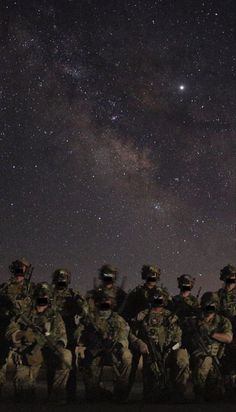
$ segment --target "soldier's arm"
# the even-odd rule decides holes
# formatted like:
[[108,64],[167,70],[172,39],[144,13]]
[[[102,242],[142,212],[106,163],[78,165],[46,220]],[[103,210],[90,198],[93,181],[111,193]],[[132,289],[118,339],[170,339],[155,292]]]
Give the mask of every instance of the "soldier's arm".
[[225,318],[223,318],[223,322],[222,327],[220,332],[214,332],[211,336],[211,337],[219,342],[228,344],[231,343],[233,338],[232,325],[229,319]]

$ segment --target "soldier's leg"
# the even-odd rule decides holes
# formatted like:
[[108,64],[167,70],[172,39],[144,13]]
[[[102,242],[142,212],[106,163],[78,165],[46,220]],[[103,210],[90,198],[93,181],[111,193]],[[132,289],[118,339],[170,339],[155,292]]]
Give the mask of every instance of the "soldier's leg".
[[39,372],[41,366],[43,362],[43,358],[42,353],[40,348],[22,358],[19,354],[13,352],[12,355],[14,362],[16,366],[16,371],[14,379],[15,397],[19,400],[24,400],[28,401],[33,399],[35,395],[35,386],[36,382]]
[[57,363],[53,380],[52,393],[56,400],[57,399],[64,399],[65,397],[66,387],[71,367],[72,361],[72,356],[71,352],[67,349],[61,349],[60,351],[61,353],[60,360],[57,356]]
[[149,356],[150,355],[143,355],[143,366],[142,370],[143,386],[143,399],[146,401],[158,401],[160,397],[162,390],[160,383],[160,372],[156,365],[152,362]]
[[71,368],[68,379],[66,387],[67,396],[67,400],[70,401],[71,401],[75,400],[76,396],[77,382],[77,371],[76,360],[75,347],[71,346],[69,349],[71,350],[72,358],[72,363]]
[[127,398],[129,393],[129,379],[131,370],[132,356],[131,351],[127,348],[122,348],[118,353],[112,356],[113,365],[114,383],[114,395],[117,400],[122,400]]
[[7,365],[5,360],[5,364],[4,361],[3,361],[1,362],[0,363],[0,397],[1,395],[2,389],[4,385],[6,382],[6,371]]
[[189,357],[187,350],[182,348],[171,352],[167,363],[170,370],[170,375],[171,385],[174,391],[173,396],[175,396],[175,400],[182,400],[186,399],[187,393],[187,385],[190,376]]
[[3,338],[1,343],[0,360],[0,396],[4,385],[6,382],[6,376],[7,364],[10,352],[9,342],[5,339]]
[[101,385],[101,380],[103,368],[103,360],[101,356],[92,356],[89,352],[85,352],[85,359],[81,362],[82,368],[82,374],[85,387],[85,391],[86,399],[92,401],[98,400],[107,396]]
[[196,396],[197,396],[201,397],[205,395],[206,382],[210,371],[212,367],[212,358],[211,356],[207,356],[205,357],[198,357],[195,361],[194,369],[193,373],[194,389]]

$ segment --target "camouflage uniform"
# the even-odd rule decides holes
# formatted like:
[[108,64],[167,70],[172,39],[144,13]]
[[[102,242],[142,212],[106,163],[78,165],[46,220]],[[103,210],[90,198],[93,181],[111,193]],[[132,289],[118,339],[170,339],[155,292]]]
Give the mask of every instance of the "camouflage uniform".
[[[129,323],[132,323],[132,319],[135,319],[138,313],[144,310],[149,308],[154,296],[159,292],[161,292],[165,299],[165,303],[168,307],[172,305],[172,299],[166,288],[161,287],[157,285],[160,277],[160,269],[154,266],[144,265],[142,269],[142,279],[145,280],[145,284],[139,285],[128,294],[121,314]],[[149,283],[150,279],[153,284],[153,286],[149,288]],[[156,283],[154,286],[154,281]]]
[[100,295],[102,291],[107,294],[112,299],[113,305],[113,311],[120,312],[121,309],[126,297],[126,293],[123,288],[116,285],[116,279],[118,274],[117,269],[109,265],[104,265],[99,269],[99,274],[100,284],[92,290],[88,291],[86,295],[86,299],[88,303],[90,311],[95,310],[95,302],[97,299],[97,295]]
[[76,357],[75,353],[76,343],[74,336],[75,331],[80,318],[83,314],[87,312],[87,306],[86,302],[83,298],[79,291],[75,292],[72,288],[69,288],[70,278],[70,272],[65,269],[57,269],[53,274],[52,297],[52,304],[61,315],[66,327],[67,338],[68,342],[67,347],[72,353],[72,366],[67,384],[67,399],[71,400],[75,399],[76,395],[76,384],[77,376]]
[[187,349],[180,348],[181,344],[181,337],[182,333],[178,323],[178,317],[163,307],[160,312],[156,312],[154,308],[146,309],[138,314],[136,322],[137,334],[147,345],[150,348],[154,347],[157,354],[157,359],[149,348],[149,354],[143,355],[143,395],[145,400],[160,400],[169,395],[169,391],[174,391],[173,395],[182,397],[185,396],[186,387],[189,377],[189,359]]
[[[6,338],[4,337],[8,326],[12,317],[17,313],[26,311],[31,304],[31,300],[34,288],[34,284],[25,278],[21,282],[17,282],[16,276],[21,275],[23,276],[28,275],[27,271],[31,269],[31,266],[24,257],[13,262],[9,267],[9,268],[13,275],[9,281],[1,285],[0,286],[0,328],[1,342],[0,365],[0,392],[6,381],[6,375],[7,361],[10,356],[10,345]],[[25,268],[25,273],[19,273],[23,268]]]
[[[110,397],[111,394],[104,390],[101,384],[101,377],[104,364],[108,363],[112,365],[114,376],[114,397],[119,401],[127,398],[129,390],[128,386],[132,355],[129,349],[129,336],[130,328],[123,318],[111,310],[111,301],[109,297],[105,297],[109,304],[109,308],[101,306],[91,313],[88,321],[83,330],[79,327],[77,333],[78,342],[79,346],[83,345],[86,349],[84,358],[82,362],[83,376],[87,400],[98,400]],[[105,304],[101,297],[101,305]]]
[[182,346],[188,349],[188,322],[189,318],[195,318],[199,313],[200,309],[200,305],[197,298],[191,294],[191,289],[193,288],[195,279],[188,275],[181,275],[178,279],[178,286],[180,290],[179,294],[173,297],[173,312],[177,315],[179,319],[179,323],[182,330]]
[[[223,359],[224,372],[227,376],[227,378],[230,389],[232,389],[232,387],[236,388],[236,283],[235,285],[236,277],[236,268],[231,265],[226,265],[221,271],[220,276],[220,280],[225,281],[225,286],[218,290],[218,294],[220,302],[220,313],[226,317],[231,321],[233,330],[233,341],[226,347],[225,351],[225,355]],[[227,286],[231,284],[232,284],[232,288]]]
[[[219,361],[223,355],[225,344],[217,340],[212,336],[215,334],[222,334],[230,340],[232,339],[232,326],[229,320],[216,312],[218,302],[216,293],[206,292],[202,297],[201,302],[202,310],[200,315],[193,321],[189,322],[189,340],[191,340],[190,351],[191,359],[193,370],[193,380],[196,396],[201,398],[207,395],[210,400],[213,393],[213,399],[223,394],[224,390],[221,373],[221,368]],[[209,313],[213,316],[208,320]],[[212,309],[212,313],[208,311]]]
[[42,299],[46,298],[46,294],[39,293],[36,298],[35,304],[28,313],[17,316],[13,319],[7,329],[6,336],[14,347],[14,358],[16,366],[16,372],[14,380],[15,390],[15,394],[18,399],[28,399],[34,396],[35,384],[42,364],[45,363],[47,369],[54,370],[53,385],[49,394],[59,398],[64,398],[64,391],[68,378],[71,365],[71,352],[65,348],[67,344],[67,339],[65,325],[60,314],[47,304],[42,312],[37,311],[39,306],[38,299]]

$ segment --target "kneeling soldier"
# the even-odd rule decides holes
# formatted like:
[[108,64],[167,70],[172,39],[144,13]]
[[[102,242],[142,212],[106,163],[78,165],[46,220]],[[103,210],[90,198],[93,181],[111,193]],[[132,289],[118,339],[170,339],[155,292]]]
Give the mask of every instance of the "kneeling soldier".
[[51,388],[49,388],[49,394],[53,399],[58,400],[64,399],[65,389],[71,366],[71,352],[65,348],[67,344],[67,340],[65,326],[60,314],[50,307],[50,286],[45,282],[36,286],[32,308],[28,314],[21,314],[12,320],[7,330],[6,337],[10,340],[14,347],[14,356],[16,367],[16,374],[14,380],[16,398],[19,400],[28,400],[34,398],[35,392],[35,384],[42,365],[44,362],[48,371],[54,370],[53,383]]
[[176,400],[185,398],[186,387],[189,377],[189,359],[187,350],[181,348],[181,338],[182,332],[178,324],[178,319],[176,315],[172,313],[164,307],[165,297],[160,289],[153,297],[150,308],[140,312],[137,317],[135,326],[137,336],[145,342],[148,348],[148,353],[143,356],[143,396],[146,401],[156,401],[167,400],[171,393]]
[[196,397],[200,400],[207,398],[208,400],[221,398],[224,392],[224,388],[221,370],[221,366],[219,360],[223,354],[225,344],[231,343],[233,336],[231,322],[223,316],[218,314],[217,310],[219,307],[219,301],[217,293],[207,292],[203,294],[201,301],[201,313],[194,321],[193,318],[189,324],[189,332],[191,341],[190,348],[191,361],[193,365],[193,380]]
[[103,388],[101,382],[103,366],[108,363],[112,366],[114,375],[114,388],[113,399],[120,401],[124,401],[127,399],[129,390],[129,376],[130,372],[132,355],[129,349],[129,327],[123,318],[113,311],[111,298],[102,291],[100,297],[97,294],[95,304],[96,310],[91,313],[82,331],[78,329],[77,331],[78,345],[86,348],[84,358],[81,363],[87,399],[93,401],[108,399],[112,399],[112,393]]

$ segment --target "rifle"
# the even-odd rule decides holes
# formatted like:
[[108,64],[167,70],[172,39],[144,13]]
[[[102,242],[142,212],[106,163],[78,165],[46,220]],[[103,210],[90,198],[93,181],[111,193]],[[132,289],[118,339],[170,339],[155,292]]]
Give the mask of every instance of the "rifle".
[[175,350],[179,348],[179,344],[171,344],[165,347],[161,350],[159,343],[155,341],[154,340],[149,334],[147,329],[144,324],[142,327],[142,335],[148,347],[151,364],[155,366],[155,374],[157,377],[158,381],[160,381],[160,388],[166,390],[168,386],[168,378],[167,374],[166,361],[168,356],[171,351],[171,350]]
[[[31,328],[34,333],[35,333],[36,341],[35,343],[32,343],[31,347],[32,351],[37,345],[41,348],[45,345],[55,354],[61,359],[62,358],[62,354],[60,350],[56,344],[55,340],[48,335],[44,334],[40,327],[36,325],[28,319],[24,313],[20,313],[20,320],[24,322],[22,323],[27,327]],[[69,368],[71,368],[71,366],[68,362],[64,364]],[[25,349],[28,351],[29,348]]]
[[217,356],[213,356],[210,354],[208,349],[200,333],[197,328],[196,323],[195,321],[194,323],[192,318],[191,327],[193,328],[194,334],[194,340],[196,339],[199,348],[200,348],[204,355],[209,356],[212,358],[213,365],[217,374],[218,378],[221,380],[223,380],[223,378],[220,367],[220,362]]

